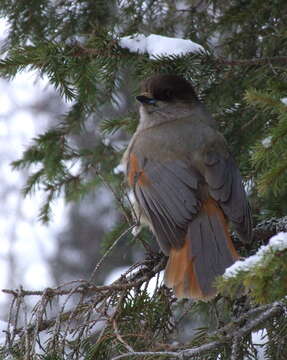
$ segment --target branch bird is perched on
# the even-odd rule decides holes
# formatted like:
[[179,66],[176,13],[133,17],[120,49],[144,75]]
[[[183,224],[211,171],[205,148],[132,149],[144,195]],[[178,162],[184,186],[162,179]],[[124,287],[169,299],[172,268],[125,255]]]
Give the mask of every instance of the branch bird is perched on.
[[242,183],[241,175],[228,149],[225,139],[216,129],[215,122],[204,106],[199,100],[191,84],[183,78],[173,75],[157,75],[150,78],[143,83],[141,95],[136,98],[140,103],[140,123],[125,153],[122,161],[126,168],[126,174],[129,185],[133,189],[136,201],[136,211],[141,222],[148,225],[154,234],[162,250],[169,258],[165,272],[165,284],[173,289],[178,298],[209,299],[215,295],[214,281],[215,277],[223,274],[226,268],[232,264],[238,257],[228,230],[228,222],[232,224],[242,241],[251,241],[251,218],[250,209]]

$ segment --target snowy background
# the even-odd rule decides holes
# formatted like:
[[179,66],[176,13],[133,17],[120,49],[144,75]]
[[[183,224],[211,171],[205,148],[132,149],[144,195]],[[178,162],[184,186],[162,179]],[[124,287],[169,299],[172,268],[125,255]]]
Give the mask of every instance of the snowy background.
[[[49,226],[43,225],[38,221],[38,212],[42,202],[41,194],[39,193],[32,197],[24,198],[21,192],[27,177],[26,171],[12,171],[11,162],[20,158],[24,149],[37,134],[41,133],[51,122],[51,112],[47,110],[46,102],[49,97],[55,97],[54,91],[49,85],[47,79],[42,79],[34,72],[23,72],[10,81],[0,78],[0,179],[1,183],[0,196],[2,205],[0,209],[0,237],[1,241],[0,252],[0,289],[7,288],[16,288],[21,285],[30,289],[42,288],[53,285],[53,279],[50,273],[48,261],[54,256],[57,245],[56,236],[65,226],[65,222],[67,209],[61,199],[54,207],[54,220]],[[0,320],[6,318],[7,305],[11,298],[0,291]],[[6,37],[7,23],[2,19],[0,23],[0,42]],[[60,105],[57,104],[54,114],[59,110]]]
[[[35,72],[23,72],[10,82],[0,78],[0,155],[1,159],[0,168],[1,189],[0,194],[3,206],[0,211],[0,234],[1,238],[0,257],[1,264],[0,279],[0,288],[12,288],[22,286],[32,288],[40,288],[52,285],[52,279],[50,275],[47,261],[53,257],[56,247],[56,235],[65,225],[65,206],[60,199],[54,208],[53,222],[48,226],[41,224],[38,220],[38,212],[42,202],[41,193],[36,194],[32,197],[23,198],[21,191],[24,185],[27,174],[12,170],[11,162],[20,158],[23,151],[32,138],[44,130],[51,120],[46,112],[35,108],[52,90],[45,79],[40,79]],[[7,303],[7,297],[0,292],[0,305],[2,309]]]

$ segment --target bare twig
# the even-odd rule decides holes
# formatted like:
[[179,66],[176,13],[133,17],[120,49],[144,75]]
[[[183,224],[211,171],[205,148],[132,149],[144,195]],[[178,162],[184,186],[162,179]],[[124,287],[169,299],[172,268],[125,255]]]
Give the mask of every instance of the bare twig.
[[[80,291],[79,286],[83,286],[82,284],[75,288],[65,290],[61,290],[49,288],[43,291],[37,292],[30,292],[22,289],[20,295],[18,291],[12,290],[4,290],[5,293],[12,294],[19,301],[25,296],[33,295],[53,297],[59,295],[69,295],[77,293],[81,293],[85,294],[96,293],[96,297],[92,301],[79,304],[69,311],[65,311],[63,306],[57,317],[47,320],[43,320],[38,325],[38,331],[40,332],[56,325],[57,321],[61,323],[66,322],[70,319],[71,315],[75,316],[85,311],[91,306],[95,307],[95,303],[100,303],[104,299],[109,297],[114,291],[127,290],[140,287],[143,283],[147,281],[164,268],[166,260],[162,257],[162,258],[144,260],[141,264],[138,264],[139,270],[133,273],[129,276],[122,277],[110,285],[104,286],[95,286],[91,285],[87,282],[88,285]],[[16,322],[13,330],[15,334],[19,334],[23,333],[24,328],[16,328]],[[28,325],[27,332],[30,333],[35,330],[36,323]]]
[[234,337],[232,344],[232,351],[230,360],[239,360],[241,359],[240,348],[240,338],[236,337]]
[[122,343],[129,352],[134,352],[134,349],[125,341],[121,335],[117,325],[117,317],[119,313],[119,310],[122,305],[124,298],[126,294],[125,292],[122,292],[115,310],[113,315],[111,319],[112,325],[116,336],[119,342]]
[[125,358],[127,358],[133,356],[166,356],[164,357],[170,356],[174,358],[176,358],[183,359],[182,355],[176,352],[163,351],[155,352],[150,351],[148,352],[132,352],[120,355],[117,356],[112,358],[111,360],[119,360]]
[[[97,175],[102,182],[112,193],[115,199],[119,205],[126,219],[126,220],[129,225],[132,225],[132,219],[124,204],[123,198],[122,198],[109,182],[109,181],[106,180],[103,174],[101,174],[101,173],[96,166],[92,165]],[[133,207],[131,207],[131,208],[133,212]]]
[[123,339],[119,331],[117,324],[116,319],[113,319],[112,322],[114,331],[117,338],[119,342],[120,342],[125,346],[128,351],[133,352],[134,352],[133,348]]
[[118,237],[104,254],[96,265],[90,277],[90,281],[95,278],[95,276],[99,269],[102,264],[107,257],[122,238],[132,231],[132,230],[136,225],[137,224],[133,224],[127,229]]

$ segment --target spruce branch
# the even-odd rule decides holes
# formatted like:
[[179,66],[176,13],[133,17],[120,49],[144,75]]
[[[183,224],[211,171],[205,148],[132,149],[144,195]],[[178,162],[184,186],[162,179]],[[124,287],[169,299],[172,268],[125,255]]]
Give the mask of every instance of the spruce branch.
[[287,62],[287,56],[275,56],[273,57],[266,57],[250,59],[230,60],[222,58],[220,58],[217,60],[219,64],[222,64],[228,66],[256,66],[276,64],[286,64]]
[[[128,57],[131,53],[125,49],[121,49],[116,40],[111,40],[109,44],[107,49],[104,48],[99,50],[94,48],[88,48],[83,45],[79,43],[75,44],[74,51],[74,56],[85,56],[87,55],[92,57],[97,56],[117,56],[121,57],[124,56]],[[233,66],[255,66],[273,64],[287,64],[287,56],[274,56],[272,57],[266,57],[250,59],[239,59],[229,60],[221,57],[215,58],[216,63],[220,65]],[[202,51],[198,57],[204,58],[210,56]],[[183,56],[166,56],[162,58],[169,58],[176,59]],[[196,58],[198,55],[192,54],[186,56]],[[137,54],[138,57],[143,56],[145,57],[146,55]],[[160,59],[161,57],[157,58]]]
[[287,167],[286,154],[286,143],[287,125],[286,106],[281,100],[285,92],[273,91],[251,89],[246,92],[245,97],[249,104],[257,107],[265,114],[269,114],[270,119],[268,128],[264,136],[264,140],[260,139],[255,146],[251,159],[257,173],[257,187],[260,194],[264,196],[271,192],[277,197],[285,194],[285,187]]
[[[63,330],[67,334],[72,325],[72,321],[89,318],[85,325],[79,326],[77,332],[82,335],[74,341],[83,342],[84,327],[86,332],[98,321],[105,321],[104,329],[105,334],[110,325],[117,342],[121,343],[128,352],[123,354],[114,356],[113,360],[135,356],[172,356],[177,359],[187,359],[220,350],[227,346],[231,346],[234,359],[239,359],[238,354],[240,341],[267,321],[283,311],[285,303],[279,302],[252,308],[247,312],[236,318],[232,322],[201,338],[199,345],[169,351],[168,347],[165,351],[139,351],[127,340],[134,335],[121,331],[122,311],[126,306],[121,306],[127,295],[133,289],[139,289],[145,284],[165,266],[166,258],[161,256],[153,258],[147,258],[136,266],[136,272],[134,267],[119,279],[111,285],[97,286],[89,281],[83,280],[65,284],[54,289],[48,288],[43,291],[29,291],[21,288],[20,291],[4,289],[3,292],[13,296],[11,312],[16,305],[16,317],[20,315],[20,310],[24,305],[24,298],[28,296],[41,296],[32,322],[27,322],[24,327],[17,327],[17,320],[10,317],[12,334],[7,334],[7,339],[10,348],[14,348],[18,342],[19,337],[26,339],[26,346],[33,348],[37,335],[46,330],[52,330],[54,341]],[[255,233],[258,238],[261,230],[262,238],[286,227],[286,217],[259,224],[255,229]],[[54,299],[60,296],[66,296],[64,304],[56,317],[46,318],[46,309],[48,304],[52,304]],[[80,301],[71,309],[65,310],[68,299],[77,294],[81,294]],[[112,312],[108,311],[111,306],[111,300],[115,305]],[[102,341],[106,341],[106,336],[102,335]],[[65,341],[59,347],[67,346]],[[90,319],[92,313],[97,316]]]
[[[186,359],[190,359],[194,356],[203,355],[211,351],[218,350],[223,346],[227,344],[232,344],[232,360],[239,360],[238,354],[238,350],[240,342],[240,339],[250,334],[253,330],[257,330],[259,326],[267,320],[271,319],[275,316],[277,316],[284,312],[286,305],[284,302],[275,302],[267,306],[263,307],[264,311],[256,318],[247,320],[246,325],[242,327],[242,321],[246,321],[246,314],[242,315],[242,317],[236,320],[239,325],[233,327],[235,328],[227,334],[225,329],[219,329],[217,332],[220,338],[220,340],[208,342],[200,346],[196,347],[172,352],[167,351],[151,352],[153,351],[143,352],[129,352],[112,358],[112,360],[118,360],[134,356],[170,356],[176,359],[184,360]],[[212,333],[212,337],[216,337],[216,333]]]
[[[2,289],[2,292],[12,295],[16,299],[22,299],[27,296],[39,296],[51,301],[54,297],[75,294],[82,294],[86,296],[91,296],[95,293],[95,297],[92,301],[92,303],[100,303],[104,298],[108,298],[113,292],[131,290],[129,289],[138,288],[144,283],[150,280],[157,273],[164,268],[166,259],[161,257],[152,259],[148,258],[137,265],[138,270],[128,276],[123,276],[110,285],[96,286],[88,281],[84,280],[80,280],[76,282],[76,286],[68,289],[61,289],[69,284],[64,284],[56,288],[48,288],[42,291],[29,291],[22,288],[19,290]],[[48,320],[38,319],[34,324],[30,324],[27,330],[29,332],[33,332],[36,326],[37,326],[39,332],[50,328],[56,324],[57,318],[52,318]],[[91,301],[86,303],[82,303],[75,307],[72,311],[60,312],[60,321],[64,322],[68,320],[72,312],[75,314],[82,313],[86,307],[91,306]],[[21,334],[25,330],[22,328],[15,328],[14,330],[16,334]]]
[[281,218],[272,218],[265,220],[262,221],[258,224],[257,224],[253,230],[253,242],[259,244],[266,244],[267,240],[268,240],[274,235],[282,231],[283,232],[287,232],[287,216],[285,216]]

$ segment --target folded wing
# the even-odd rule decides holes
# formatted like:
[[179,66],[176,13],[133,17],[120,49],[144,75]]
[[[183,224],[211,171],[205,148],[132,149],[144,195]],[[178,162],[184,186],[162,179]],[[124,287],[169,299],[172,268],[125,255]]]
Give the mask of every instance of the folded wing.
[[217,201],[226,216],[233,225],[241,240],[245,242],[250,242],[252,237],[252,223],[250,207],[247,200],[240,173],[232,157],[230,156],[226,158],[216,152],[206,153],[204,160],[205,166],[205,172],[204,176],[209,188],[209,192],[212,198]]

